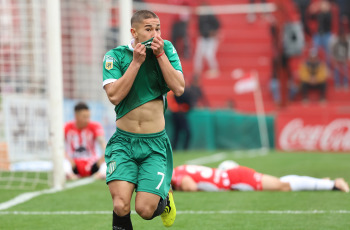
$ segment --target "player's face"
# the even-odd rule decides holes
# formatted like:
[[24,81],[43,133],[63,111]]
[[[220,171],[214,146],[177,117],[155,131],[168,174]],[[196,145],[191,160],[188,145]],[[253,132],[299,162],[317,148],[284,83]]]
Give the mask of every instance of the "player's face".
[[136,42],[139,43],[146,41],[156,36],[161,36],[160,24],[160,20],[157,18],[148,18],[150,19],[146,19],[141,23],[136,23],[134,27],[134,28],[131,29],[131,32]]
[[75,118],[77,127],[80,129],[85,128],[88,124],[90,120],[90,111],[85,109],[83,110],[81,110],[75,113]]

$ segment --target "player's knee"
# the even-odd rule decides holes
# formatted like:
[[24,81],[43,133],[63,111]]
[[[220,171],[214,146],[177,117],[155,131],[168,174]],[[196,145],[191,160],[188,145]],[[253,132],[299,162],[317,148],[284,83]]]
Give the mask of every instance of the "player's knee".
[[152,219],[154,213],[156,209],[156,206],[148,205],[142,205],[144,206],[139,205],[135,205],[135,210],[143,219],[148,220]]
[[128,214],[130,211],[130,203],[128,202],[126,202],[120,199],[117,200],[113,202],[114,207],[114,211],[120,216],[124,216]]

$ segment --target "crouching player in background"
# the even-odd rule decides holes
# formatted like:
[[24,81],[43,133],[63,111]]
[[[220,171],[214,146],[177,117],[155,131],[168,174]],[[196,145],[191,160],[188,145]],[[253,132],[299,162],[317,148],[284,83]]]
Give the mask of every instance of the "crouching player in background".
[[203,166],[193,165],[182,165],[175,168],[173,174],[172,181],[172,185],[175,190],[186,191],[216,191],[227,190],[250,191],[259,191],[263,190],[270,191],[302,191],[331,190],[339,190],[345,192],[349,192],[349,187],[343,178],[338,178],[334,180],[326,179],[321,179],[305,176],[289,175],[279,178],[270,175],[259,173],[253,169],[241,166],[232,161],[225,161],[216,168],[211,168]]
[[[104,153],[106,144],[104,136],[104,132],[102,127],[99,123],[90,121],[90,112],[88,107],[85,103],[81,102],[74,107],[75,116],[75,120],[66,123],[64,133],[65,133],[66,153],[66,158],[64,164],[64,168],[67,179],[72,180],[76,179],[80,177],[93,176],[99,179],[104,179],[106,176],[106,164],[104,158]],[[97,155],[96,142],[100,145],[101,156]]]

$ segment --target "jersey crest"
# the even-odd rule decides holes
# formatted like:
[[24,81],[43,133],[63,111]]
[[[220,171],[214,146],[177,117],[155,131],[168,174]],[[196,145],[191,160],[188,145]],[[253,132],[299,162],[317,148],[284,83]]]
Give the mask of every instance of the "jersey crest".
[[113,59],[107,59],[105,64],[105,68],[108,70],[112,69],[113,67]]

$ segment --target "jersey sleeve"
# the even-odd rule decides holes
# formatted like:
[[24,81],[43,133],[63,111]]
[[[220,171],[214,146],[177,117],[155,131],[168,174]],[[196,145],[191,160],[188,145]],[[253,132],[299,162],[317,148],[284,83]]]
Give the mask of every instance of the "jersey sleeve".
[[183,72],[181,64],[179,57],[175,48],[171,42],[167,40],[164,40],[164,49],[165,53],[167,56],[170,62],[174,69],[180,71],[182,74]]
[[123,76],[120,66],[119,60],[117,56],[112,49],[105,54],[103,61],[103,87],[107,84],[111,83],[117,80]]

